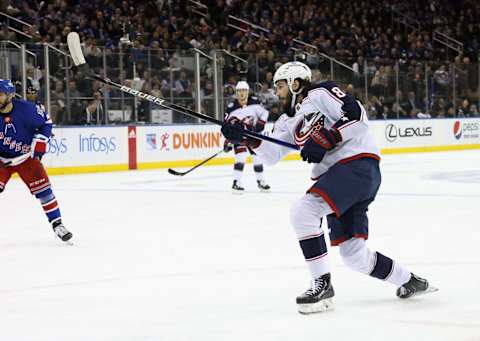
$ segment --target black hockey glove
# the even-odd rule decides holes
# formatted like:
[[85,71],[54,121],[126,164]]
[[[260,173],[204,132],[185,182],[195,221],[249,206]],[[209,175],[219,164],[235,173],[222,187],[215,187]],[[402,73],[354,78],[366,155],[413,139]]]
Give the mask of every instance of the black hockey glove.
[[227,121],[222,124],[221,131],[225,138],[235,145],[243,145],[252,148],[256,148],[260,145],[261,141],[254,138],[248,137],[244,134],[248,130],[244,124],[239,121]]
[[225,138],[234,144],[241,144],[242,140],[244,139],[245,133],[245,126],[242,122],[238,121],[235,121],[231,120],[233,121],[228,121],[223,123],[222,126],[221,131]]
[[263,131],[265,128],[265,122],[259,120],[254,127],[254,131],[259,133]]
[[340,132],[334,128],[329,130],[325,128],[321,127],[322,128],[315,128],[311,133],[309,138],[303,147],[301,152],[301,156],[303,160],[309,163],[320,163],[323,159],[326,153],[331,150],[342,140]]
[[226,154],[227,153],[229,152],[233,149],[233,145],[227,140],[225,140],[223,150]]

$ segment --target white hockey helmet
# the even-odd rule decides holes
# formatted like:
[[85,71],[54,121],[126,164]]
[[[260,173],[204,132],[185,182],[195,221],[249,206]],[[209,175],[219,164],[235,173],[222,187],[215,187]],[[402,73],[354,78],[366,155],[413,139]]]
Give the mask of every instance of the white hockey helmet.
[[236,85],[235,90],[246,90],[248,91],[250,89],[249,84],[245,81],[239,81]]
[[312,72],[310,68],[305,64],[301,62],[295,61],[291,61],[293,62],[288,62],[280,66],[276,71],[273,78],[273,84],[276,85],[276,82],[280,80],[285,80],[292,94],[297,94],[301,91],[294,91],[293,86],[294,80],[297,79],[307,80],[311,83],[312,76]]

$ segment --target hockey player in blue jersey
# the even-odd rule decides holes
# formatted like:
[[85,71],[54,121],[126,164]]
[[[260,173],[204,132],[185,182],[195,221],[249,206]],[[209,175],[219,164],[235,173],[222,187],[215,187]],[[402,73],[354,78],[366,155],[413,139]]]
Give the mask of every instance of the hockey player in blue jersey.
[[[311,69],[301,62],[290,62],[281,66],[276,72],[273,81],[280,99],[284,99],[287,105],[295,110],[295,116],[282,115],[274,125],[273,137],[300,146],[303,160],[312,164],[311,178],[314,183],[299,200],[292,205],[290,219],[312,277],[312,286],[296,298],[299,312],[306,314],[330,310],[334,296],[324,232],[321,227],[322,218],[327,217],[331,246],[338,246],[343,261],[351,269],[397,286],[396,294],[401,299],[436,290],[426,280],[415,275],[402,265],[380,252],[371,250],[367,245],[368,231],[367,207],[374,201],[381,182],[379,151],[369,127],[368,117],[362,104],[344,92],[332,81],[326,81],[315,85],[311,84]],[[228,140],[248,146],[268,165],[273,165],[291,151],[286,147],[245,137],[245,127],[239,122],[227,122],[222,125],[222,132]]]
[[10,80],[0,79],[0,193],[3,192],[12,174],[17,173],[35,197],[39,200],[55,234],[63,241],[69,241],[73,235],[63,226],[60,210],[55,196],[52,190],[48,176],[41,162],[42,157],[46,152],[52,129],[52,123],[48,115],[40,106],[27,101],[14,99],[15,87]]

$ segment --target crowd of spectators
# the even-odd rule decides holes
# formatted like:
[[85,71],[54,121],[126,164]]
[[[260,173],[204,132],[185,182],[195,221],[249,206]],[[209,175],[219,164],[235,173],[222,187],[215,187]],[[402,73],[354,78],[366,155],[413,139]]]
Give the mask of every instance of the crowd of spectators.
[[[32,38],[12,32],[4,24],[0,29],[0,40],[64,44],[69,31],[78,31],[85,44],[85,57],[100,73],[107,69],[107,76],[125,82],[162,97],[170,97],[192,106],[195,93],[192,68],[183,56],[191,55],[191,49],[196,48],[208,54],[213,49],[227,50],[248,61],[248,67],[238,59],[225,56],[223,61],[224,95],[228,98],[233,95],[233,85],[240,79],[247,79],[257,94],[273,112],[281,111],[272,90],[273,74],[278,64],[299,57],[316,70],[315,80],[330,77],[330,63],[315,52],[321,52],[352,67],[357,73],[339,69],[333,77],[351,92],[365,101],[371,116],[377,118],[400,117],[441,117],[478,115],[479,87],[478,67],[480,22],[476,19],[480,13],[480,3],[474,0],[449,1],[445,0],[381,1],[366,0],[346,2],[311,0],[210,0],[201,2],[207,5],[207,10],[196,7],[188,0],[117,1],[113,0],[67,1],[6,0],[0,6],[0,10],[33,25],[17,27]],[[98,96],[108,96],[100,84],[81,79],[81,75],[66,79],[64,60],[59,56],[53,63],[52,99],[56,110],[79,112],[77,121],[86,120],[92,110],[98,107]],[[211,102],[213,92],[212,65],[202,62],[201,96]],[[436,29],[464,43],[463,53],[456,53],[432,39]],[[228,26],[229,14],[267,29],[261,31],[243,23],[239,31]],[[393,13],[401,13],[421,24],[415,30],[395,21]],[[42,74],[30,64],[28,78],[33,86],[42,87]],[[295,38],[317,48],[303,47],[303,56],[294,53]],[[137,114],[140,119],[147,119],[149,109],[141,103]],[[111,100],[109,108],[117,109],[125,104],[125,100]],[[108,98],[116,98],[121,95],[110,89]],[[79,101],[67,101],[64,94]],[[41,55],[36,62],[41,66]]]

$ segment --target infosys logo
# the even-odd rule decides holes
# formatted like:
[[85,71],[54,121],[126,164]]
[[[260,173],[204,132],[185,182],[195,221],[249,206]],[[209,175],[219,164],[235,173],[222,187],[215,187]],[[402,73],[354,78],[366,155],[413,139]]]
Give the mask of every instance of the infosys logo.
[[405,127],[407,128],[398,127],[394,124],[390,124],[386,126],[385,135],[387,141],[392,142],[396,141],[398,138],[421,137],[427,137],[432,136],[433,132],[432,131],[432,127]]
[[108,154],[117,150],[116,138],[111,136],[110,137],[100,136],[96,136],[95,133],[91,133],[90,135],[86,136],[79,135],[79,145],[81,153],[87,152],[102,153]]
[[64,154],[68,152],[67,139],[65,138],[58,139],[56,138],[51,138],[47,146],[47,153],[52,154],[56,155],[54,156],[59,156],[60,154]]
[[453,132],[456,139],[459,140],[462,136],[462,125],[460,121],[455,121],[453,128]]

